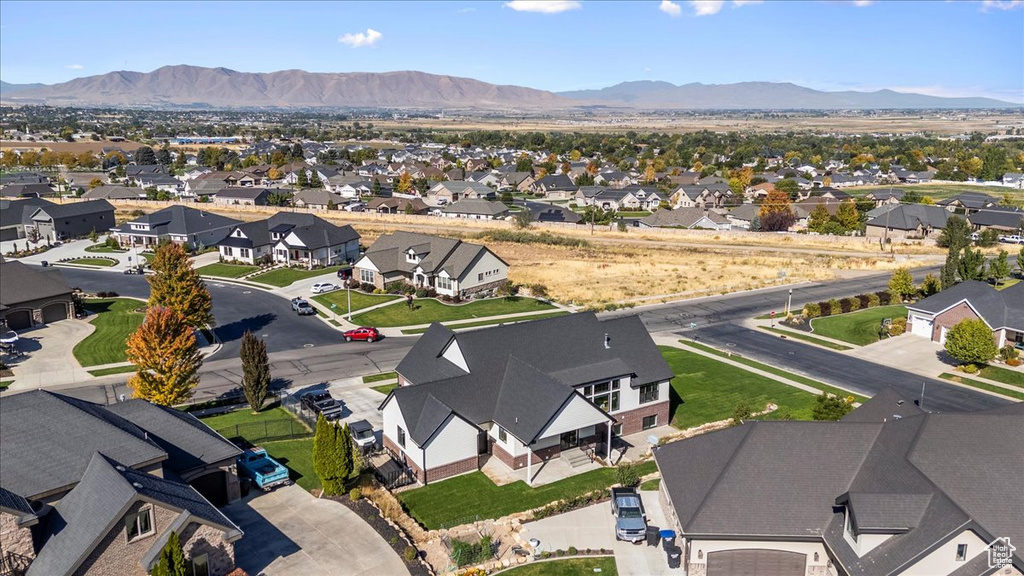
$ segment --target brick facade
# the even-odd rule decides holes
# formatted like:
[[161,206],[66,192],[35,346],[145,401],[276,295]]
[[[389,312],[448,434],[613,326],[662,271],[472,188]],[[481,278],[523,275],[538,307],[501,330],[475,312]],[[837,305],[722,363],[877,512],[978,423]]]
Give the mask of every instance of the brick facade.
[[34,560],[35,555],[32,536],[30,527],[17,526],[18,517],[2,512],[0,512],[0,555],[9,553],[29,558]]
[[[138,538],[131,542],[127,541],[124,517],[116,522],[110,530],[97,545],[75,573],[77,575],[93,575],[97,576],[115,574],[127,576],[145,576],[148,572],[142,568],[141,561],[143,556],[153,544],[158,535],[170,525],[178,514],[172,510],[153,505],[152,521],[154,530],[150,535]],[[129,508],[128,514],[137,513],[145,504],[137,502]]]
[[972,319],[979,319],[978,315],[965,303],[960,303],[954,307],[934,317],[932,339],[935,342],[939,342],[942,328],[950,329],[962,320]]
[[621,424],[621,431],[620,435],[628,435],[638,433],[643,431],[643,418],[648,416],[657,415],[657,426],[666,425],[670,423],[670,418],[669,401],[664,401],[642,406],[633,410],[614,414],[613,415],[617,424]]
[[400,447],[387,436],[383,435],[383,441],[384,447],[396,457],[401,462],[412,470],[418,482],[425,485],[427,480],[425,472],[420,468],[418,464],[408,457]]
[[206,525],[191,522],[179,533],[185,558],[189,560],[206,554],[208,558],[209,576],[225,576],[235,569],[235,557],[234,544],[223,541],[223,531]]
[[474,471],[479,470],[479,456],[475,456],[440,466],[428,468],[425,472],[426,482],[437,481],[453,476]]

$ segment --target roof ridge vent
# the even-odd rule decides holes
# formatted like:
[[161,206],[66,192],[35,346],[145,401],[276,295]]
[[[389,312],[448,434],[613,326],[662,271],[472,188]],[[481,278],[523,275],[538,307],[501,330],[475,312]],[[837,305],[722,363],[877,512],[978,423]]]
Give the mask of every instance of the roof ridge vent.
[[610,343],[611,343],[611,339],[608,333],[604,333],[604,345],[605,349],[609,349],[611,348]]

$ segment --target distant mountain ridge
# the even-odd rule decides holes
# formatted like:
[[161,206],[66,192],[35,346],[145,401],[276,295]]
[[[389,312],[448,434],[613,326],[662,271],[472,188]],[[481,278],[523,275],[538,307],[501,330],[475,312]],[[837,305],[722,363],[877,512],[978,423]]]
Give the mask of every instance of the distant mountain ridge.
[[300,70],[288,70],[265,73],[240,72],[228,69],[182,65],[162,67],[151,72],[116,71],[52,85],[0,83],[4,104],[44,104],[60,106],[168,107],[179,108],[406,108],[413,109],[554,110],[593,106],[623,107],[641,109],[880,109],[935,108],[1005,108],[1023,105],[987,98],[948,98],[883,90],[871,92],[824,92],[789,83],[749,82],[721,85],[694,83],[679,86],[661,81],[625,82],[598,90],[584,90],[556,93],[519,86],[491,84],[473,79],[411,71],[376,73],[313,73]]
[[560,92],[560,96],[576,100],[655,109],[874,109],[897,108],[987,108],[1018,107],[1022,105],[989,98],[976,97],[954,98],[881,90],[870,92],[848,91],[827,92],[815,90],[790,83],[748,82],[729,84],[712,84],[692,83],[678,86],[667,82],[649,81],[623,82],[603,89]]

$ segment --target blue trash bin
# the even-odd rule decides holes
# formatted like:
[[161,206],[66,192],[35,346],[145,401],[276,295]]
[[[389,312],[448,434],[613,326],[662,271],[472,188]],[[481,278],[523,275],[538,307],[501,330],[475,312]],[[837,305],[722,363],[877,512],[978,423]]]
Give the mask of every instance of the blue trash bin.
[[663,548],[666,552],[675,547],[674,546],[676,535],[675,531],[671,530],[661,530],[659,534],[662,542]]

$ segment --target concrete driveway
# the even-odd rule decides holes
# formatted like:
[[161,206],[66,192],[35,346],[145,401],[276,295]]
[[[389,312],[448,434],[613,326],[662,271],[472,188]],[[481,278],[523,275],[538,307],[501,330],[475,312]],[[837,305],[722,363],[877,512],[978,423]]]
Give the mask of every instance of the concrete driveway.
[[912,334],[904,334],[845,352],[846,355],[912,372],[933,378],[944,372],[950,372],[957,364],[945,351],[942,345]]
[[257,493],[222,509],[246,534],[236,545],[236,564],[251,576],[301,575],[306,576],[342,576],[401,575],[409,573],[404,563],[385,540],[356,514],[338,502],[318,499],[296,485],[280,488],[270,493]]
[[[645,543],[637,544],[616,540],[614,534],[614,520],[609,502],[604,502],[564,514],[525,524],[522,533],[524,540],[535,538],[541,541],[540,551],[564,550],[574,545],[577,549],[596,548],[610,549],[614,551],[617,571],[620,576],[671,576],[680,572],[668,569],[667,556],[661,547],[649,547]],[[647,515],[649,525],[664,528],[668,526],[658,498],[658,491],[642,491],[641,495]]]

